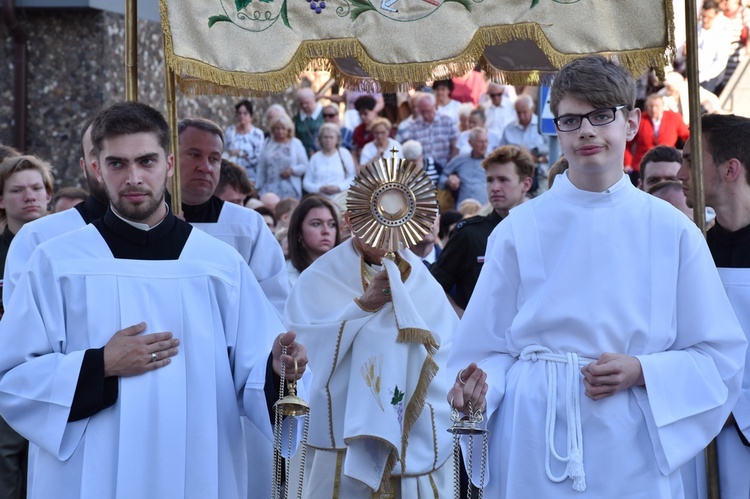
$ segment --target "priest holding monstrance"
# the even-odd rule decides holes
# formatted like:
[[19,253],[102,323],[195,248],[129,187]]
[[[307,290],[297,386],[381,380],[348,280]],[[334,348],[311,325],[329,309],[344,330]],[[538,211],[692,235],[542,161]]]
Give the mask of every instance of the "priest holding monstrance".
[[394,156],[376,161],[363,169],[348,192],[345,220],[352,228],[353,237],[319,258],[300,277],[290,295],[285,309],[286,323],[296,331],[316,370],[310,400],[310,435],[305,463],[303,493],[306,498],[453,497],[451,434],[447,433],[451,411],[444,398],[454,380],[444,367],[458,319],[442,291],[418,257],[406,248],[420,241],[432,225],[438,210],[434,185],[417,165]]

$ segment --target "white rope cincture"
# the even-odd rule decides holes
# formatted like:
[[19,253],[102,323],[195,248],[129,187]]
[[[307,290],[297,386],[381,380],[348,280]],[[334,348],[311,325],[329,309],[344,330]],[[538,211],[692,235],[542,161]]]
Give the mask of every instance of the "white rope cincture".
[[[594,359],[579,357],[577,353],[555,354],[550,349],[537,345],[529,345],[522,350],[519,359],[527,361],[544,361],[547,375],[547,398],[545,440],[546,451],[545,456],[545,470],[548,477],[551,481],[559,483],[569,478],[573,481],[573,490],[579,492],[586,491],[585,472],[583,462],[583,441],[581,419],[579,375],[579,366],[585,366]],[[561,456],[555,448],[554,439],[556,416],[558,378],[555,363],[562,363],[566,365],[565,395],[566,399],[567,439],[567,456]],[[567,463],[566,468],[562,475],[556,477],[551,470],[551,455],[559,462]]]

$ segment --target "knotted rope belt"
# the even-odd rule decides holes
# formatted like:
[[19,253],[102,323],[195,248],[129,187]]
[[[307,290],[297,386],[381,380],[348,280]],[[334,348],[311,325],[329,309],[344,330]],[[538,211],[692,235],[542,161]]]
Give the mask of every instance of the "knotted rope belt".
[[[519,359],[533,362],[544,361],[547,375],[547,399],[545,437],[545,470],[548,477],[551,481],[559,483],[569,478],[573,481],[573,491],[582,492],[586,490],[585,473],[583,462],[583,443],[581,421],[580,396],[580,368],[596,360],[580,356],[576,353],[570,352],[562,354],[554,353],[548,348],[537,345],[529,345],[522,350]],[[566,364],[565,389],[565,399],[567,426],[567,456],[561,456],[555,448],[554,439],[556,415],[558,378],[556,363]],[[551,470],[551,456],[560,462],[567,463],[566,468],[562,475],[556,477]]]

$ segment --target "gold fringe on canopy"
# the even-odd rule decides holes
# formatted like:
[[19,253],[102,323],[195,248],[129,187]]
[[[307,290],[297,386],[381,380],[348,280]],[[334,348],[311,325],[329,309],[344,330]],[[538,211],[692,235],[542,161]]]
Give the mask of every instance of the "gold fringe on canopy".
[[[265,95],[282,91],[297,83],[300,74],[307,69],[319,69],[328,71],[345,87],[367,90],[401,91],[416,83],[462,76],[480,64],[494,81],[513,84],[538,84],[546,82],[563,65],[583,55],[596,53],[616,59],[634,75],[639,75],[650,68],[655,68],[660,76],[675,54],[673,10],[671,0],[664,0],[667,22],[665,33],[666,44],[612,51],[597,51],[574,53],[564,53],[555,48],[542,29],[554,25],[528,22],[477,28],[466,48],[454,57],[441,60],[388,63],[379,62],[370,56],[367,47],[357,38],[302,40],[290,61],[280,70],[251,73],[220,68],[198,59],[175,55],[173,33],[169,20],[167,0],[160,0],[167,64],[176,72],[180,90],[186,93],[239,94]],[[488,49],[515,41],[526,41],[534,43],[548,60],[547,68],[523,69],[500,67],[488,56]],[[607,20],[611,24],[619,21]]]

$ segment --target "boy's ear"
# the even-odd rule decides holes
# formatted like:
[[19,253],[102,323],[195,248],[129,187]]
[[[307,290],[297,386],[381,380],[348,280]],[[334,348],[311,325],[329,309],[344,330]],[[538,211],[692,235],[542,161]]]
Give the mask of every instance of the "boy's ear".
[[638,107],[629,112],[627,123],[626,132],[628,141],[632,140],[638,132],[641,118],[641,111]]

